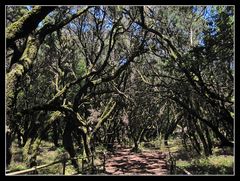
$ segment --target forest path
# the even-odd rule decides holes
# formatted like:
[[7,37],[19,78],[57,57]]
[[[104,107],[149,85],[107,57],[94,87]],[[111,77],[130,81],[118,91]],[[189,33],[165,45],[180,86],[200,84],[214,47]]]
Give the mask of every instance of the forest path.
[[166,157],[164,153],[155,150],[143,151],[141,153],[137,153],[131,152],[131,148],[121,148],[116,151],[112,154],[107,155],[106,166],[106,173],[112,175],[165,175],[168,173],[167,170],[165,158]]

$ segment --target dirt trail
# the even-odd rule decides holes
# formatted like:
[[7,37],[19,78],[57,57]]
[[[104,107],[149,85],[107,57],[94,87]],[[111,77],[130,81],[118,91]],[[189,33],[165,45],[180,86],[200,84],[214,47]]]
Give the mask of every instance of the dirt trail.
[[165,156],[162,152],[153,150],[154,151],[144,151],[141,153],[135,153],[131,152],[129,148],[121,148],[123,149],[118,149],[114,154],[110,154],[107,156],[106,165],[106,172],[107,174],[116,175],[166,175],[167,173],[166,163],[165,160]]

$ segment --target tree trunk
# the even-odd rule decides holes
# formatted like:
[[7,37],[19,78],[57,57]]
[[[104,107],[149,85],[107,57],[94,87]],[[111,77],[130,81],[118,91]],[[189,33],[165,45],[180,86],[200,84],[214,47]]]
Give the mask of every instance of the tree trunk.
[[12,136],[10,131],[7,131],[6,134],[6,162],[7,166],[6,164],[7,168],[9,164],[10,164],[12,156],[11,148],[12,144]]
[[53,126],[53,142],[56,147],[59,147],[58,139],[59,140],[58,126],[56,122],[54,122],[52,128]]
[[133,142],[134,140],[134,146],[133,150],[134,152],[138,152],[139,150],[139,148],[138,139],[134,139]]
[[[71,119],[69,119],[68,121],[67,119],[67,123],[66,126],[64,130],[63,137],[63,145],[65,149],[69,154],[71,158],[74,158],[76,155],[73,144],[72,136],[71,134],[73,130],[73,125],[71,121]],[[72,160],[72,164],[79,173],[79,166],[77,160]]]
[[226,146],[233,147],[233,143],[228,140],[219,130],[217,126],[214,125],[209,121],[203,118],[194,110],[190,108],[183,102],[176,98],[174,98],[170,97],[189,112],[189,114],[190,114],[195,117],[199,119],[202,123],[206,124],[215,134],[217,138],[221,141],[221,145],[219,146]]
[[168,146],[168,139],[170,135],[171,134],[166,133],[164,136],[164,145],[167,146]]
[[204,150],[204,154],[207,156],[209,156],[210,155],[207,143],[203,133],[202,134],[202,130],[196,122],[194,120],[194,123],[197,133],[198,134],[201,141],[203,145]]
[[209,131],[207,126],[205,126],[205,131],[208,144],[208,151],[210,155],[214,154],[212,152],[212,141],[210,136]]
[[25,37],[27,37],[29,33],[30,33],[37,28],[38,24],[47,16],[47,14],[54,10],[57,7],[49,6],[35,6],[31,11],[25,14],[17,21],[9,25],[6,30],[6,41],[7,47],[14,43],[15,40]]
[[192,144],[194,148],[199,155],[201,155],[201,148],[196,136],[195,133],[191,133],[190,136]]
[[28,38],[26,47],[19,61],[13,65],[10,71],[10,72],[7,73],[6,78],[6,82],[7,88],[6,86],[7,94],[6,98],[7,110],[7,115],[8,115],[12,112],[11,108],[13,104],[14,98],[14,91],[15,93],[17,83],[19,80],[30,68],[34,59],[36,58],[38,50],[40,46],[40,40],[36,39],[34,36],[30,35]]

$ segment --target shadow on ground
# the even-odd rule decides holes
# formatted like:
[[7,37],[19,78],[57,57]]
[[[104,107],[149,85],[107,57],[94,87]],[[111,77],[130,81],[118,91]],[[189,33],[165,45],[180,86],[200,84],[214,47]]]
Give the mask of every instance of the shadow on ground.
[[144,151],[141,153],[134,153],[128,148],[122,148],[117,151],[113,154],[109,154],[107,157],[106,166],[106,174],[117,175],[166,175],[167,173],[166,163],[165,160],[165,156],[162,152],[158,151]]

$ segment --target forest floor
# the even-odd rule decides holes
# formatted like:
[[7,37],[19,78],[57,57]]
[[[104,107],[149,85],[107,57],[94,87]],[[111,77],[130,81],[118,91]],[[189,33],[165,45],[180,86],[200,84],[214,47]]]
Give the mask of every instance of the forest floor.
[[[233,149],[230,148],[222,150],[221,148],[213,147],[213,155],[206,157],[203,155],[196,155],[193,150],[186,151],[177,139],[173,140],[169,140],[169,147],[166,147],[158,142],[147,143],[143,143],[139,145],[141,152],[138,153],[132,152],[132,146],[128,145],[115,145],[113,151],[114,152],[106,152],[105,173],[103,170],[103,157],[102,153],[107,151],[100,146],[96,148],[97,158],[93,161],[97,167],[97,174],[104,175],[170,175],[170,171],[166,169],[168,168],[166,163],[169,158],[169,151],[176,160],[176,166],[179,168],[174,175],[187,175],[183,171],[183,169],[188,171],[193,175],[232,175],[234,172],[234,158]],[[62,159],[62,155],[66,153],[63,147],[56,148],[53,143],[46,141],[42,141],[37,159],[37,164],[38,166],[51,163],[57,160]],[[12,150],[13,155],[11,163],[8,168],[11,172],[29,169],[27,162],[24,161],[22,155],[24,149],[18,146],[17,142],[14,142]],[[63,169],[62,164],[55,164],[38,170],[38,175],[62,175]],[[65,175],[77,175],[76,171],[70,162],[68,162],[65,171]],[[79,159],[80,172],[82,169],[82,159]],[[82,173],[79,175],[91,174],[91,169],[89,173]],[[78,156],[81,156],[80,152]]]
[[165,159],[166,157],[165,153],[155,150],[145,150],[139,153],[137,153],[131,152],[131,148],[119,148],[121,149],[117,149],[114,153],[108,154],[106,162],[106,174],[115,175],[167,175],[168,171],[167,172],[166,161]]

